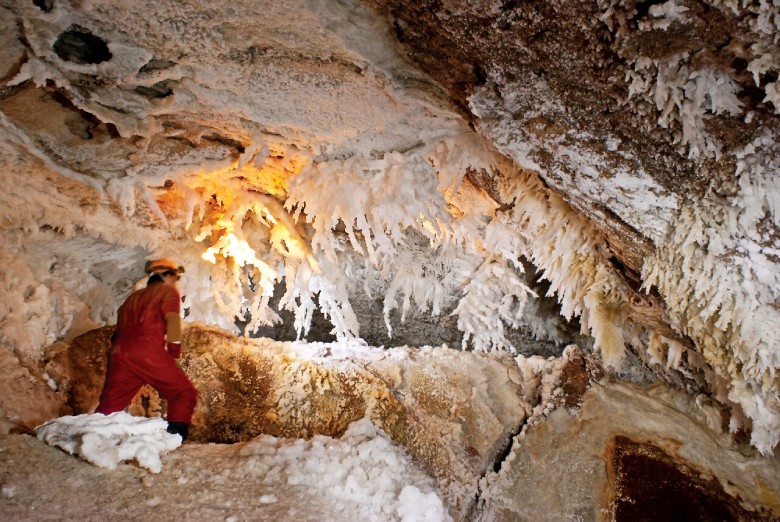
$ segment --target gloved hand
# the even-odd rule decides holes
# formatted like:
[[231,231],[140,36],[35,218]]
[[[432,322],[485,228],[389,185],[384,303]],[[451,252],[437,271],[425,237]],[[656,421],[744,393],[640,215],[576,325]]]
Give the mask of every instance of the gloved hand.
[[167,350],[175,359],[179,359],[181,356],[181,342],[167,342]]

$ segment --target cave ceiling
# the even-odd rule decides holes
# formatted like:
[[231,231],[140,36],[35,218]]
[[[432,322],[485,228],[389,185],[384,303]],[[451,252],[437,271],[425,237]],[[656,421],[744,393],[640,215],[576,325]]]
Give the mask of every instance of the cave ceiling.
[[[366,336],[369,328],[403,340],[407,315],[433,315],[440,327],[460,332],[465,344],[476,349],[518,349],[517,330],[554,344],[583,343],[599,352],[607,366],[618,368],[628,355],[679,385],[705,390],[733,410],[733,429],[752,429],[755,446],[770,452],[780,437],[778,321],[780,315],[778,133],[780,8],[775,3],[730,0],[492,2],[315,0],[210,2],[10,1],[0,2],[0,147],[2,260],[6,273],[3,341],[23,360],[36,360],[47,343],[111,322],[118,302],[142,276],[143,260],[156,256],[175,257],[187,266],[185,307],[191,320],[257,332],[282,321],[304,336],[323,313],[335,337]],[[37,328],[21,333],[24,322]]]

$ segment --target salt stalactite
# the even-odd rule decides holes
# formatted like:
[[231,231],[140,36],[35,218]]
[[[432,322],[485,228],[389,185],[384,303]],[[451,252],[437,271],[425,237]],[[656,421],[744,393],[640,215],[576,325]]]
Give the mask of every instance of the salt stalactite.
[[[703,227],[712,217],[697,211],[685,214],[676,231],[681,232],[667,247],[660,248],[655,257],[646,261],[644,278],[646,287],[657,286],[672,311],[679,317],[679,328],[695,340],[698,355],[716,371],[704,372],[707,379],[716,391],[725,382],[729,382],[728,400],[720,393],[722,402],[739,404],[753,421],[752,443],[764,453],[770,453],[780,437],[780,403],[774,376],[780,363],[774,354],[779,341],[773,325],[780,321],[776,311],[768,303],[776,302],[778,296],[764,293],[777,287],[777,282],[768,283],[761,280],[761,273],[777,273],[777,269],[771,270],[766,262],[761,262],[760,247],[751,255],[744,251],[741,255],[735,250],[740,242],[729,234],[723,235],[724,230],[713,220]],[[667,368],[676,366],[667,359]],[[726,249],[719,247],[725,239]]]
[[556,297],[561,305],[561,314],[568,319],[577,316],[581,317],[583,333],[592,335],[595,341],[594,348],[600,351],[607,366],[619,368],[623,358],[625,337],[622,332],[625,320],[622,311],[629,299],[626,285],[612,269],[603,264],[596,252],[599,236],[594,229],[558,196],[547,189],[536,174],[518,170],[511,178],[513,185],[505,199],[513,202],[512,210],[503,218],[523,241],[522,253],[540,269],[542,276],[551,283],[548,295]]
[[[780,224],[774,179],[778,168],[778,145],[771,134],[764,133],[738,153],[737,171],[740,181],[740,192],[726,203],[713,195],[685,206],[675,229],[666,244],[659,246],[654,257],[647,260],[643,272],[644,287],[656,286],[679,318],[679,328],[696,341],[697,350],[714,369],[718,378],[729,381],[728,399],[742,408],[752,422],[752,442],[762,453],[769,454],[780,439],[780,397],[776,377],[780,362],[777,354],[780,338],[775,324],[780,324],[780,314],[772,304],[780,300],[780,268],[776,262],[778,250],[776,231]],[[711,375],[708,379],[715,388],[718,384]]]
[[509,266],[501,259],[487,259],[476,271],[464,289],[462,297],[453,313],[458,316],[458,328],[464,332],[463,347],[471,340],[475,350],[503,349],[515,353],[515,349],[505,336],[505,328],[515,329],[519,327],[529,295],[536,295],[518,276],[516,270]]
[[630,87],[629,92],[631,96],[644,95],[650,98],[660,112],[658,123],[665,128],[681,128],[681,134],[674,140],[688,151],[688,157],[695,159],[703,159],[709,157],[719,158],[722,146],[717,140],[706,132],[704,122],[708,114],[725,114],[738,115],[742,110],[742,105],[736,96],[737,86],[733,79],[722,73],[707,69],[691,70],[686,63],[690,53],[684,52],[661,61],[655,61],[643,57],[636,60],[633,71],[629,73]]
[[[383,305],[388,334],[392,335],[390,313],[400,306],[402,322],[414,303],[418,310],[439,314],[446,295],[456,294],[455,315],[468,343],[478,350],[513,349],[505,331],[518,328],[528,296],[533,295],[523,279],[521,257],[532,260],[551,283],[550,295],[557,295],[566,319],[581,315],[584,333],[593,334],[607,364],[619,368],[623,354],[621,303],[627,302],[621,280],[609,268],[598,263],[596,253],[597,234],[562,200],[548,191],[536,176],[512,171],[513,189],[505,197],[515,202],[510,214],[495,215],[493,209],[459,201],[457,188],[467,167],[489,169],[502,162],[498,156],[486,153],[473,143],[460,144],[456,138],[427,149],[388,154],[382,160],[355,158],[312,165],[291,179],[286,209],[273,205],[273,199],[243,192],[240,184],[201,184],[206,193],[213,193],[217,199],[203,217],[196,240],[205,242],[210,260],[228,263],[213,267],[210,279],[219,310],[230,317],[250,316],[250,330],[276,322],[279,317],[267,306],[275,285],[284,276],[288,284],[280,306],[294,311],[299,336],[308,329],[316,295],[322,312],[332,321],[337,338],[357,336],[360,328],[349,301],[351,265],[364,255],[373,274],[388,283]],[[411,246],[409,234],[418,234],[427,241],[429,254],[422,255]],[[309,224],[313,233],[299,230],[301,221]],[[239,250],[252,251],[242,258]],[[339,191],[325,190],[335,184]],[[220,272],[232,269],[232,276]]]
[[[629,97],[642,97],[653,104],[659,112],[658,124],[675,132],[675,140],[691,159],[702,161],[708,158],[720,158],[722,146],[720,142],[706,131],[705,120],[712,115],[728,114],[734,116],[743,114],[742,102],[737,98],[740,87],[727,71],[701,67],[702,57],[698,52],[683,51],[672,55],[660,57],[631,57],[633,68],[625,80],[630,81]],[[777,74],[780,55],[777,44],[777,35],[780,28],[780,7],[770,2],[751,3],[726,0],[706,2],[714,7],[738,16],[745,30],[750,32],[753,43],[744,52],[748,70],[752,75],[754,86],[765,93],[764,102],[773,102],[776,112],[780,111],[777,101],[778,91],[777,80],[766,80]],[[673,1],[649,7],[649,17],[638,20],[639,30],[666,31],[673,25],[686,26],[696,22],[688,7]],[[619,41],[626,33],[629,21],[637,11],[615,0],[599,0],[599,5],[605,12],[600,18]]]

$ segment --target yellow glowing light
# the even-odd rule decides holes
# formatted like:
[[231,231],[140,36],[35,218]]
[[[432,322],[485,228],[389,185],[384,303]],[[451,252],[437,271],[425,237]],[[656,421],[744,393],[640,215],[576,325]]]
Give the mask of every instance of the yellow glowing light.
[[236,265],[242,267],[248,264],[259,268],[271,278],[275,278],[277,274],[274,270],[263,261],[257,257],[256,253],[245,240],[241,240],[233,232],[228,232],[220,237],[218,241],[204,252],[201,258],[212,263],[216,263],[216,256],[220,255],[226,258],[232,258]]
[[249,262],[256,258],[254,250],[250,247],[246,241],[240,240],[231,232],[221,236],[215,245],[209,247],[203,255],[203,258],[215,263],[217,254],[221,254],[225,257],[233,257],[236,263],[241,266],[245,266]]
[[[259,256],[244,238],[243,227],[248,219],[269,228],[269,239],[274,249],[287,258],[306,259],[314,272],[319,272],[319,267],[308,245],[301,236],[294,221],[280,202],[287,196],[287,179],[301,171],[307,162],[306,158],[282,147],[266,144],[260,152],[252,152],[253,156],[236,161],[230,167],[198,174],[191,187],[208,200],[201,214],[201,229],[195,240],[211,244],[200,257],[215,265],[218,257],[233,261],[235,267],[252,265],[263,271],[265,276],[276,277],[276,273]],[[257,227],[252,227],[252,237],[258,238]]]
[[436,231],[432,223],[426,219],[424,215],[420,212],[420,218],[422,226],[433,235],[436,235]]
[[296,258],[303,258],[305,253],[297,238],[294,238],[288,229],[284,225],[276,223],[271,230],[271,241],[274,246],[282,255],[295,257]]
[[266,154],[257,155],[253,160],[241,165],[235,165],[236,173],[241,176],[246,183],[254,188],[277,198],[283,199],[287,196],[288,179],[301,171],[307,162],[305,157],[289,150],[286,146],[267,143]]
[[319,267],[318,263],[310,251],[297,233],[293,233],[288,227],[281,223],[276,223],[271,230],[271,242],[276,250],[286,257],[291,257],[299,259],[306,259],[314,272],[319,274]]

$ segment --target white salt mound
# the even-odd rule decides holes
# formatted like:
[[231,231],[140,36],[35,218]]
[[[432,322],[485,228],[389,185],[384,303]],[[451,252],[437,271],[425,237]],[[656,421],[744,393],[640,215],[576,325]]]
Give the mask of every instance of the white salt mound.
[[180,436],[167,433],[167,422],[161,418],[134,417],[124,412],[118,412],[107,416],[100,414],[84,414],[76,416],[64,416],[47,422],[35,429],[38,439],[52,446],[56,446],[73,455],[78,455],[94,465],[114,470],[119,462],[136,460],[140,466],[154,473],[159,473],[162,467],[161,456],[179,447],[183,443]]

